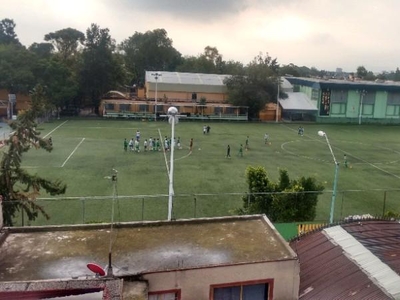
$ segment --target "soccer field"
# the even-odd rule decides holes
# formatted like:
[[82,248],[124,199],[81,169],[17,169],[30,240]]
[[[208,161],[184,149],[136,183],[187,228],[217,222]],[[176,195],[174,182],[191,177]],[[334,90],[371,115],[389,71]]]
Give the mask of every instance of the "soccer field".
[[[184,121],[175,125],[176,137],[180,137],[182,149],[175,151],[174,176],[174,217],[185,218],[228,215],[243,204],[241,198],[247,191],[245,172],[247,166],[264,166],[273,182],[277,180],[279,168],[287,169],[292,179],[302,176],[313,176],[325,186],[325,193],[321,195],[317,210],[317,221],[328,221],[334,174],[334,163],[325,139],[317,134],[320,129],[327,133],[337,160],[341,163],[338,178],[338,191],[335,207],[335,221],[350,214],[368,213],[381,216],[384,210],[393,210],[399,212],[400,154],[399,127],[393,126],[304,124],[304,137],[297,134],[297,124],[234,123],[213,123]],[[50,221],[40,217],[31,225],[102,222],[109,222],[110,218],[114,188],[116,196],[115,221],[167,219],[169,152],[143,152],[143,139],[171,137],[171,127],[166,121],[148,122],[125,120],[81,119],[62,119],[39,125],[42,136],[52,137],[54,149],[51,153],[33,149],[23,156],[23,166],[33,173],[37,173],[48,178],[60,179],[67,184],[67,194],[51,199],[50,195],[40,194],[40,201],[51,216]],[[124,137],[128,140],[135,136],[137,129],[141,134],[140,153],[123,150]],[[243,157],[238,156],[240,144],[244,145],[249,135],[249,151],[243,151]],[[113,168],[119,172],[116,186],[107,177],[111,176]],[[346,152],[350,168],[343,167],[343,156]],[[271,145],[265,145],[264,139],[265,132],[269,134]],[[210,125],[210,134],[203,134],[203,125]],[[231,159],[225,157],[228,143],[231,148]],[[189,140],[194,139],[193,151],[189,152]],[[26,224],[19,215],[16,225]]]

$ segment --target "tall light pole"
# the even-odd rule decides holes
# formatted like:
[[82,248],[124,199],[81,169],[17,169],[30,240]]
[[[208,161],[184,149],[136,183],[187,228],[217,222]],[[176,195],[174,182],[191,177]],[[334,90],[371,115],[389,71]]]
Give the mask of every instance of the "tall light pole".
[[335,166],[335,171],[334,178],[332,195],[330,212],[329,223],[332,224],[333,222],[333,218],[335,202],[336,197],[337,183],[338,176],[339,164],[336,159],[329,141],[327,134],[323,131],[318,131],[318,135],[325,138],[327,142],[328,146],[333,158]]
[[365,90],[361,90],[360,92],[359,90],[360,95],[360,99],[359,114],[359,125],[361,125],[362,116],[363,104],[363,99],[365,95],[367,92]]
[[171,106],[168,110],[167,116],[169,117],[169,122],[171,125],[171,151],[170,160],[169,181],[169,190],[168,211],[168,221],[172,221],[173,200],[174,192],[173,183],[174,161],[174,150],[176,145],[175,144],[175,126],[178,122],[178,117],[183,117],[180,115],[178,115],[178,109],[175,107]]
[[278,86],[277,97],[276,112],[276,123],[278,123],[278,119],[279,107],[279,101],[280,87],[281,79],[280,81],[280,76],[278,76]]
[[155,97],[155,106],[154,110],[155,114],[155,119],[154,119],[156,122],[157,118],[157,100],[158,82],[159,77],[163,76],[162,75],[161,73],[155,72],[157,73],[153,73],[150,75],[154,76],[155,80],[156,80]]

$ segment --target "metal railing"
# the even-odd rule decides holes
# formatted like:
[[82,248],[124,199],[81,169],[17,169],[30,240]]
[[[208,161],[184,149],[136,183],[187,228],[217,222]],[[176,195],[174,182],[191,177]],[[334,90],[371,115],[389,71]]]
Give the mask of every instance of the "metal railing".
[[[114,222],[126,222],[152,220],[166,220],[168,212],[168,194],[161,195],[145,195],[74,197],[42,198],[36,200],[50,216],[49,220],[40,214],[36,220],[28,221],[26,214],[20,211],[14,220],[14,226],[58,225],[67,224],[85,224],[110,222],[112,207],[114,200]],[[369,214],[373,216],[381,217],[389,212],[400,213],[400,189],[376,189],[374,190],[354,190],[338,191],[333,217],[334,222],[340,221],[350,216]],[[227,216],[236,214],[237,210],[243,207],[245,198],[249,202],[254,194],[246,193],[228,193],[204,194],[175,194],[173,208],[173,219],[180,219]],[[332,191],[324,191],[318,198],[315,222],[325,222],[329,221],[330,205]],[[274,193],[257,193],[258,196]],[[3,207],[10,204],[3,202]],[[296,222],[301,220],[292,220]]]

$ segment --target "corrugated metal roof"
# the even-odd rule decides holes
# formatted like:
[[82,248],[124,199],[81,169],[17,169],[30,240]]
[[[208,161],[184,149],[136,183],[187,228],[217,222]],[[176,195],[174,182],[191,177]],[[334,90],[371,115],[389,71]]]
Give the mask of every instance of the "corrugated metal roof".
[[[361,221],[363,222],[350,223],[328,229],[324,232],[336,233],[337,238],[333,240],[320,231],[309,234],[292,241],[290,244],[297,254],[300,262],[300,299],[399,299],[400,295],[396,294],[396,290],[400,286],[396,279],[400,270],[400,223],[390,221]],[[356,263],[356,258],[360,260],[371,273],[376,273],[375,278],[367,275],[361,264]],[[381,276],[392,295],[388,294],[377,282]],[[383,268],[376,260],[371,258],[365,248],[375,257],[379,257],[382,263],[387,266]],[[388,267],[396,276],[390,276],[388,272],[379,272]],[[344,244],[344,248],[353,249],[345,251],[340,244]],[[365,249],[359,247],[361,242]],[[355,254],[350,254],[352,250]]]
[[[193,73],[188,73],[156,71],[146,71],[145,75],[146,83],[148,90],[155,91],[157,82],[157,89],[159,93],[166,92],[176,92],[199,93],[227,93],[227,88],[224,83],[224,79],[232,75],[211,74]],[[157,76],[157,81],[155,78],[155,73],[162,74]]]
[[175,72],[157,71],[145,71],[145,78],[146,82],[152,83],[156,83],[155,74],[162,74],[157,79],[158,84],[178,84],[201,85],[209,85],[224,86],[224,81],[226,77],[231,77],[231,75],[214,74],[192,73]]
[[314,89],[332,89],[355,90],[359,90],[363,89],[367,91],[381,91],[396,92],[400,92],[400,82],[388,81],[383,82],[363,81],[355,81],[332,79],[303,78],[301,77],[285,77],[289,82],[295,85],[299,85],[306,86],[310,87]]
[[345,255],[346,255],[352,260],[366,273],[368,277],[373,278],[380,287],[387,293],[396,299],[400,299],[400,276],[363,245],[353,236],[340,226],[335,226],[324,230],[323,232],[343,249]]
[[287,92],[288,98],[284,99],[279,99],[279,102],[283,109],[283,110],[312,111],[316,111],[318,110],[314,103],[310,100],[306,94],[299,92]]

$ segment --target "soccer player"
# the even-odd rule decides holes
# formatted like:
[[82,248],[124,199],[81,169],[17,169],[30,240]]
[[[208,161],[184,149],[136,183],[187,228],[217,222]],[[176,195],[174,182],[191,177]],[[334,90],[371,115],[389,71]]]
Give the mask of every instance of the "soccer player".
[[148,144],[148,142],[146,138],[144,141],[144,151],[147,152]]
[[249,136],[247,136],[245,143],[245,150],[248,151],[249,147]]
[[267,145],[268,144],[269,136],[266,132],[264,136],[265,145]]
[[124,147],[124,151],[126,152],[128,147],[128,143],[125,137],[124,141],[124,145],[123,143]]
[[348,155],[344,154],[344,164],[347,169],[348,167],[348,165],[347,156]]
[[192,137],[190,141],[189,148],[190,152],[192,152],[193,146],[193,139]]
[[205,124],[203,127],[203,134],[206,134],[207,128],[207,127]]
[[241,143],[240,146],[238,156],[243,157],[243,146]]
[[129,142],[129,147],[130,151],[133,151],[134,144],[133,139],[133,137]]
[[139,140],[135,140],[135,150],[136,152],[140,152],[140,147]]
[[230,150],[230,145],[228,145],[227,148],[226,158],[231,158],[230,152],[231,148]]
[[180,139],[180,137],[178,137],[177,141],[177,145],[178,149],[182,149]]
[[138,129],[136,132],[136,140],[139,141],[140,141],[140,132]]

